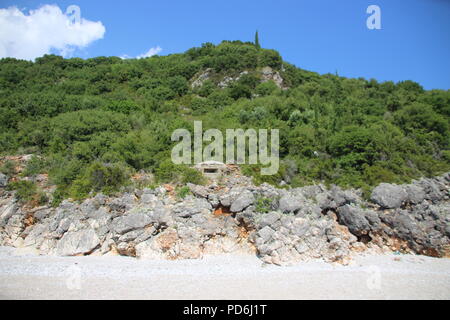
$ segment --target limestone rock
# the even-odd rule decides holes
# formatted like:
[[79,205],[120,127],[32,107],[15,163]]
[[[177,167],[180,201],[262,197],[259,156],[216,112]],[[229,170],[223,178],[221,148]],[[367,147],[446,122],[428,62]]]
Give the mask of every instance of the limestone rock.
[[292,212],[296,212],[301,208],[303,203],[302,202],[299,198],[289,195],[285,195],[280,199],[279,204],[279,210],[282,212],[287,213]]
[[115,232],[119,234],[123,234],[130,231],[138,229],[143,228],[152,223],[153,219],[145,212],[141,211],[137,211],[114,219],[112,222],[112,228]]
[[255,199],[253,195],[250,191],[245,191],[235,199],[232,203],[230,209],[233,212],[240,212],[255,202]]
[[408,198],[408,194],[404,191],[402,187],[397,185],[385,183],[382,183],[376,187],[372,192],[371,196],[371,200],[382,207],[388,209],[399,208]]
[[[352,233],[358,236],[365,235],[369,233],[372,229],[371,223],[377,227],[380,222],[375,220],[378,218],[376,215],[374,217],[371,213],[367,213],[371,218],[366,217],[366,212],[360,208],[355,207],[350,205],[345,205],[337,209],[340,221],[349,228]],[[370,223],[369,219],[371,219]]]
[[100,245],[100,241],[97,235],[94,230],[90,229],[85,229],[74,232],[70,232],[66,233],[63,237],[58,243],[56,249],[56,254],[64,256],[70,256],[90,253],[91,252]]

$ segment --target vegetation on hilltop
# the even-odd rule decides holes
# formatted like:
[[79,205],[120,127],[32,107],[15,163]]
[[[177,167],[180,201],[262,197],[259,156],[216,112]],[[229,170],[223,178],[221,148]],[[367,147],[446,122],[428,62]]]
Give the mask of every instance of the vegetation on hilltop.
[[[42,155],[40,164],[32,163],[35,173],[48,172],[52,182],[58,186],[55,198],[73,197],[80,198],[92,191],[113,191],[125,184],[131,173],[142,170],[154,173],[159,182],[201,180],[188,168],[175,166],[170,162],[171,132],[178,128],[193,128],[193,119],[203,120],[203,129],[214,128],[280,128],[280,152],[282,163],[278,176],[259,176],[255,166],[244,166],[245,173],[254,175],[257,182],[279,183],[282,179],[295,186],[321,181],[341,185],[367,188],[381,182],[406,182],[413,178],[437,174],[450,169],[450,92],[442,90],[425,91],[419,84],[411,81],[379,83],[375,80],[350,79],[331,74],[321,75],[301,69],[283,61],[277,51],[260,48],[251,43],[225,41],[218,45],[208,43],[180,54],[125,60],[115,57],[98,57],[85,60],[78,58],[65,59],[54,55],[47,55],[32,62],[7,58],[0,60],[0,154],[31,153]],[[280,89],[273,81],[261,83],[261,69],[268,66],[280,73],[287,89]],[[194,89],[190,84],[192,79],[209,68],[215,74]],[[226,76],[234,76],[249,71],[224,89],[217,85]]]

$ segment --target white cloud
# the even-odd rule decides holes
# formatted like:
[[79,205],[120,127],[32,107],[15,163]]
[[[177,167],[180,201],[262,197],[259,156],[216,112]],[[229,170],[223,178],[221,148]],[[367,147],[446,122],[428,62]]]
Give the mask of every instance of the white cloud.
[[[162,50],[163,49],[159,46],[157,46],[149,49],[146,53],[138,55],[136,58],[139,59],[150,57],[159,54]],[[124,54],[126,55],[122,55],[120,58],[124,59],[128,59],[133,58],[128,55]]]
[[101,22],[94,22],[82,18],[78,21],[74,23],[70,17],[63,13],[59,7],[55,5],[45,5],[36,10],[30,10],[28,14],[25,14],[16,7],[12,7],[5,9],[0,9],[0,58],[7,57],[13,57],[21,59],[32,60],[35,58],[51,52],[56,52],[64,56],[68,55],[76,49],[83,48],[87,46],[96,40],[103,38],[105,32],[105,28]]
[[138,59],[142,58],[146,58],[149,57],[156,55],[162,51],[162,48],[158,46],[156,47],[151,48],[145,53],[137,56]]

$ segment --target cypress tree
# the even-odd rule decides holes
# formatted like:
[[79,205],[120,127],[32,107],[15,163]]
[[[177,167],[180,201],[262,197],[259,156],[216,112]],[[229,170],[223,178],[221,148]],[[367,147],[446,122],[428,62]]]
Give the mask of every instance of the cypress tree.
[[256,31],[255,38],[255,43],[254,43],[257,49],[260,49],[261,47],[259,42],[259,38],[258,31]]

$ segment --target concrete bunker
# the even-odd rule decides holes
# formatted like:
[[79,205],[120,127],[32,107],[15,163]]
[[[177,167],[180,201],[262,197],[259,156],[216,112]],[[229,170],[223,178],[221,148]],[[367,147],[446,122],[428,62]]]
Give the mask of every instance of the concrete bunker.
[[223,163],[218,161],[207,161],[196,164],[194,168],[200,171],[205,177],[213,179],[216,179],[225,174],[229,171],[227,166]]

